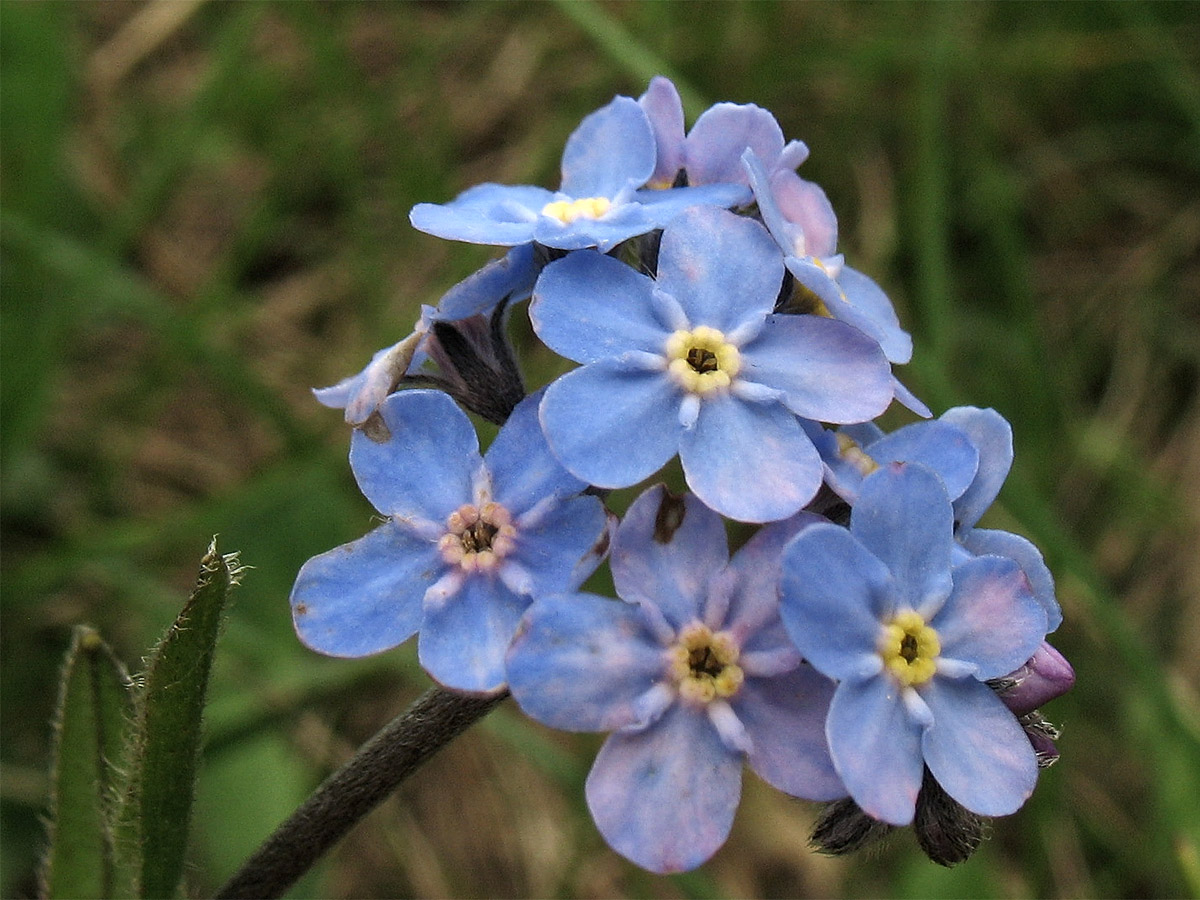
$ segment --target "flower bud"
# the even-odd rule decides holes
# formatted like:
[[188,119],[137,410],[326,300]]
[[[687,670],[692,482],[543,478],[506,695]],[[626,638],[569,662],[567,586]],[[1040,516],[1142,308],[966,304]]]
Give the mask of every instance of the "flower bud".
[[995,685],[1000,697],[1009,709],[1019,716],[1038,708],[1043,704],[1067,692],[1074,685],[1075,675],[1072,665],[1055,649],[1044,641],[1031,659],[1012,673],[998,680]]

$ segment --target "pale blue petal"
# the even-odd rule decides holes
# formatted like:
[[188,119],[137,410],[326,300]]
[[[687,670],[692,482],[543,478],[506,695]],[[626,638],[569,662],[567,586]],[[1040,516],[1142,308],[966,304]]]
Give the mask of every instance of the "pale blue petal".
[[912,337],[902,329],[892,303],[881,288],[868,276],[844,265],[836,280],[845,295],[845,302],[871,323],[867,328],[855,321],[845,318],[877,339],[888,359],[895,364],[903,364],[910,361],[912,354]]
[[1033,656],[1046,634],[1046,613],[1029,592],[1027,579],[1013,560],[995,556],[981,556],[955,567],[953,571],[954,587],[945,604],[929,624],[938,631],[942,656],[973,663],[978,667],[976,677],[982,680],[997,678],[1015,670]]
[[1016,561],[1027,576],[1033,595],[1047,614],[1047,632],[1054,632],[1062,624],[1062,612],[1056,597],[1053,577],[1037,547],[1024,537],[1004,531],[972,528],[960,538],[963,546],[973,554],[1002,556]]
[[394,647],[411,637],[421,625],[423,594],[443,566],[435,545],[387,522],[361,538],[309,559],[300,570],[290,598],[295,628],[303,644],[324,654],[345,657],[364,656]]
[[724,525],[719,516],[690,494],[675,498],[660,484],[647,489],[630,506],[615,535],[609,564],[617,592],[623,599],[656,605],[675,630],[701,617],[710,581],[726,564],[728,553]]
[[603,557],[603,544],[607,543],[608,520],[602,501],[595,496],[579,496],[555,502],[531,524],[519,526],[517,545],[511,558],[530,575],[533,596],[575,589],[597,568]]
[[734,592],[722,626],[737,635],[744,652],[759,650],[766,651],[774,650],[780,642],[788,640],[779,620],[778,584],[781,572],[783,547],[804,527],[828,521],[812,513],[800,512],[788,519],[763,526],[735,554],[728,567],[734,577]]
[[492,477],[493,499],[505,506],[514,516],[520,515],[548,497],[560,497],[580,492],[586,485],[563,468],[546,443],[538,416],[538,408],[543,395],[541,391],[525,398],[517,405],[485,454],[486,465]]
[[657,287],[677,300],[685,312],[692,327],[706,325],[728,333],[749,322],[757,322],[772,310],[782,282],[783,270],[782,260],[773,240],[762,226],[753,220],[713,207],[695,207],[682,212],[664,232],[660,247]]
[[617,96],[606,106],[586,116],[567,140],[562,159],[562,192],[574,198],[606,197],[611,198],[628,186],[641,187],[654,172],[656,156],[654,135],[645,112],[632,97]]
[[895,580],[896,602],[929,616],[935,612],[951,591],[952,508],[944,486],[936,473],[918,464],[893,462],[864,479],[851,519],[851,531],[873,555],[885,564]]
[[954,426],[942,421],[914,422],[863,446],[864,451],[879,465],[894,462],[910,462],[921,463],[936,472],[942,480],[951,501],[965,491],[975,477],[978,465],[978,452],[965,433]]
[[565,594],[541,598],[527,610],[507,656],[508,686],[524,712],[545,725],[568,731],[608,731],[641,724],[638,701],[664,676],[665,650],[648,630],[639,606],[590,594]]
[[579,251],[548,265],[537,282],[529,313],[535,331],[546,345],[560,355],[577,362],[587,363],[618,355],[632,349],[661,354],[670,332],[656,318],[651,297],[655,282],[623,263],[599,252]]
[[860,422],[873,419],[886,409],[893,395],[890,367],[876,343],[864,334],[844,323],[812,315],[770,315],[760,333],[742,349],[743,368],[740,377],[783,391],[787,406],[798,415],[818,421],[840,423]]
[[600,360],[563,375],[548,387],[540,408],[541,423],[552,450],[568,470],[589,484],[612,488],[630,486],[651,475],[676,454],[681,430],[678,420],[679,392],[665,374],[625,365],[619,360]]
[[1011,467],[1013,459],[1013,442],[1011,425],[995,410],[970,407],[956,407],[945,412],[939,419],[956,426],[966,433],[979,452],[979,464],[977,477],[970,487],[954,503],[956,522],[960,531],[973,527],[996,499]]
[[934,777],[946,792],[969,810],[983,816],[1001,816],[1016,812],[1030,795],[1036,783],[1038,767],[1034,750],[1016,718],[990,688],[972,678],[953,680],[934,677],[922,690],[922,695],[934,715],[934,723],[924,733],[922,744],[925,761]]
[[897,378],[893,377],[893,383],[896,401],[920,417],[928,419],[932,416],[932,412],[926,404],[918,398]]
[[504,688],[506,681],[504,657],[522,616],[530,604],[530,597],[514,594],[496,578],[481,574],[467,576],[460,590],[443,603],[426,604],[418,644],[418,655],[421,664],[428,674],[446,688],[471,693],[493,693]]
[[783,134],[774,116],[768,111],[753,104],[718,103],[702,113],[693,125],[685,141],[685,162],[690,184],[707,184],[719,182],[747,184],[747,176],[741,162],[743,153],[748,149],[754,151],[768,169],[775,168],[784,146]]
[[786,257],[806,256],[806,243],[803,229],[800,224],[789,221],[784,215],[775,197],[766,168],[756,154],[750,149],[743,154],[742,160],[764,224]]
[[444,205],[425,203],[417,204],[410,213],[410,221],[415,229],[443,238],[473,243],[510,246],[526,243],[533,239],[533,229],[543,207],[554,199],[554,192],[536,186],[510,186],[486,183],[464,191],[452,202]]
[[740,797],[742,756],[727,749],[703,712],[677,703],[652,727],[638,732],[618,732],[610,736],[599,752],[586,783],[587,802],[598,829],[612,848],[643,868],[660,874],[691,870],[709,859],[727,839]]
[[681,99],[673,83],[663,76],[655,76],[638,102],[646,114],[655,136],[657,158],[655,170],[650,182],[659,186],[670,186],[674,181],[678,172],[684,165],[683,151],[685,132],[685,123]]
[[679,445],[680,458],[689,488],[705,503],[727,517],[746,522],[774,521],[793,515],[811,500],[820,486],[823,471],[818,454],[795,417],[779,404],[746,403],[729,394],[714,394],[704,398],[696,425],[682,433]]
[[909,824],[914,816],[916,800],[922,781],[924,768],[921,749],[921,728],[910,717],[899,695],[899,689],[890,677],[876,677],[860,681],[845,681],[839,684],[832,701],[826,730],[834,765],[850,795],[864,812],[876,819],[898,826]]
[[781,212],[787,220],[800,225],[804,238],[804,255],[818,257],[832,257],[837,251],[837,220],[833,208],[824,191],[819,185],[801,178],[792,171],[781,169],[774,172],[770,178],[770,185]]
[[488,313],[505,297],[517,302],[529,296],[540,270],[532,242],[513,247],[504,257],[492,261],[454,286],[442,296],[437,305],[438,319],[457,320]]
[[573,250],[595,247],[602,252],[606,252],[624,240],[653,230],[657,225],[657,217],[651,215],[646,207],[638,203],[628,202],[614,204],[611,209],[599,218],[582,217],[566,223],[553,216],[544,215],[534,224],[533,237],[540,244],[558,249]]
[[883,563],[870,554],[846,529],[829,523],[808,526],[786,546],[783,552],[780,588],[781,615],[788,634],[805,658],[822,673],[836,679],[858,677],[873,663],[878,668],[877,644],[883,620],[892,614],[892,579]]
[[411,390],[391,395],[378,408],[391,438],[379,443],[361,430],[355,430],[351,438],[350,464],[362,492],[379,512],[405,519],[425,519],[441,522],[459,506],[473,500],[472,477],[481,463],[475,431],[467,417],[444,392],[428,390]]
[[747,758],[751,768],[768,783],[788,794],[810,800],[826,801],[845,796],[847,792],[836,772],[829,754],[825,731],[826,720],[835,686],[831,680],[822,676],[805,663],[790,672],[771,678],[748,678],[730,703],[749,734],[753,746]]
[[694,206],[711,206],[729,208],[740,206],[749,202],[751,198],[749,190],[742,185],[730,184],[708,184],[699,186],[659,189],[645,189],[635,192],[635,197],[654,227],[663,228],[685,209]]

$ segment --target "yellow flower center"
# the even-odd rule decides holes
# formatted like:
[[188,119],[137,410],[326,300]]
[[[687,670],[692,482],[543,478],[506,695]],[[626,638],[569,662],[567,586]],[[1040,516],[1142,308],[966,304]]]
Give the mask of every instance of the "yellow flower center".
[[856,467],[864,477],[877,470],[879,466],[875,460],[863,451],[856,441],[839,431],[836,435],[839,456]]
[[740,354],[735,346],[727,342],[722,332],[707,326],[699,326],[689,331],[676,331],[668,339],[664,351],[669,361],[668,369],[679,385],[689,392],[702,394],[721,388],[727,388],[740,369]]
[[592,197],[568,201],[552,201],[542,208],[542,214],[555,218],[565,224],[569,224],[580,218],[597,219],[607,213],[611,206],[610,200],[604,197]]
[[439,539],[438,548],[444,560],[452,565],[456,565],[468,572],[494,570],[502,559],[513,549],[516,530],[511,521],[511,516],[505,507],[493,502],[486,502],[479,508],[466,503],[448,516],[446,521],[447,533]]
[[902,686],[920,685],[932,678],[936,670],[936,660],[941,650],[939,637],[935,629],[928,626],[919,614],[910,609],[896,615],[889,624],[884,624],[877,647],[885,668]]
[[738,646],[726,632],[713,633],[706,625],[694,623],[680,630],[676,643],[669,647],[670,675],[677,684],[681,698],[697,703],[707,703],[717,698],[727,698],[736,694],[744,679],[744,672],[736,664],[739,654]]

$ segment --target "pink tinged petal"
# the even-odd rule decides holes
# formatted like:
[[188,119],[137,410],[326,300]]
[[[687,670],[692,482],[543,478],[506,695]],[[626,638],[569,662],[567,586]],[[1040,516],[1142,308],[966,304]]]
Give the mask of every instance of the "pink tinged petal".
[[655,282],[617,260],[595,251],[579,251],[547,265],[536,285],[530,311],[532,324],[539,337],[555,352],[577,362],[588,363],[636,349],[660,354],[668,333],[655,317],[650,297]]
[[1029,580],[1030,590],[1047,614],[1047,632],[1054,632],[1062,624],[1062,612],[1057,600],[1053,577],[1037,547],[1025,538],[1008,532],[986,529],[971,528],[959,537],[964,548],[976,556],[989,555],[1002,556],[1015,560]]
[[906,825],[912,821],[924,767],[921,749],[921,728],[910,715],[900,695],[900,689],[890,677],[878,677],[859,681],[844,681],[838,686],[831,703],[826,732],[834,765],[850,795],[869,816],[894,825]]
[[460,505],[472,501],[472,476],[481,464],[475,431],[467,417],[444,392],[430,390],[411,390],[389,396],[378,408],[390,437],[381,442],[356,429],[351,438],[350,463],[361,491],[379,512],[403,519],[429,519],[440,523]]
[[818,801],[832,800],[845,796],[847,792],[833,765],[826,740],[825,725],[835,685],[807,665],[801,665],[778,677],[748,678],[732,703],[754,745],[747,758],[751,768],[768,783],[790,795]]
[[683,147],[685,132],[685,123],[681,99],[676,88],[670,80],[662,76],[655,76],[650,82],[646,92],[639,98],[638,103],[645,112],[654,132],[657,154],[657,162],[651,181],[659,186],[668,186],[673,183],[678,172],[684,166]]
[[823,257],[835,254],[837,247],[837,220],[832,206],[823,190],[819,185],[801,178],[792,171],[784,169],[775,172],[770,178],[770,185],[780,211],[787,220],[799,226],[804,236],[804,251],[801,255]]
[[513,594],[499,579],[481,575],[465,577],[461,590],[444,604],[435,607],[427,603],[418,643],[419,661],[428,674],[445,687],[464,692],[482,694],[494,693],[504,688],[506,683],[504,658],[522,615],[529,606],[530,597]]
[[444,567],[435,545],[420,539],[388,522],[361,538],[309,559],[299,571],[290,599],[295,628],[302,642],[313,650],[333,656],[359,657],[389,649],[409,639],[420,627],[422,616],[421,598],[434,574]]
[[728,558],[725,530],[720,517],[693,495],[673,496],[660,484],[649,488],[634,501],[617,530],[611,551],[610,566],[616,591],[622,598],[655,606],[676,629],[700,618],[710,582],[723,568]]
[[639,606],[589,594],[565,594],[541,598],[528,609],[507,656],[508,681],[516,701],[529,716],[554,728],[573,731],[608,731],[646,723],[647,714],[661,714],[661,703],[655,705],[647,697],[664,676],[665,663],[664,648],[647,629]]
[[1075,674],[1072,666],[1056,648],[1044,641],[1032,657],[1015,671],[1003,677],[1013,685],[999,694],[1000,698],[1011,711],[1018,715],[1030,712],[1070,690],[1075,681]]
[[955,518],[960,532],[973,527],[996,499],[1011,467],[1013,459],[1013,443],[1011,426],[996,410],[971,407],[955,407],[939,417],[941,421],[948,422],[964,431],[978,450],[980,458],[977,477],[970,487],[954,502]]
[[1034,749],[1016,718],[989,687],[973,679],[951,680],[934,677],[921,691],[934,716],[934,724],[925,731],[922,742],[924,759],[934,777],[948,794],[968,809],[980,815],[999,816],[1014,813],[1031,794],[1036,783],[1038,767]]
[[665,229],[660,247],[657,287],[677,300],[686,313],[691,326],[706,325],[727,333],[747,322],[760,320],[772,310],[782,282],[783,263],[776,245],[762,225],[752,220],[715,207],[692,207],[678,215]]
[[679,391],[664,373],[633,368],[619,360],[601,360],[565,374],[548,387],[540,407],[540,419],[550,447],[568,471],[589,484],[611,488],[633,485],[654,473],[676,454],[681,430],[678,420]]
[[785,216],[777,201],[769,176],[763,163],[753,151],[748,149],[742,156],[742,162],[757,203],[760,214],[765,225],[785,256],[805,256],[807,246],[802,226],[798,223],[790,221]]
[[783,391],[785,405],[799,416],[817,421],[839,423],[863,422],[875,418],[887,408],[893,396],[892,378],[889,365],[877,343],[858,330],[842,322],[812,315],[770,315],[757,338],[742,348],[743,368],[739,377]]
[[680,457],[689,488],[709,506],[731,519],[750,522],[763,522],[787,518],[800,510],[817,493],[823,471],[818,454],[793,414],[780,405],[748,404],[728,395],[715,394],[705,398],[695,427],[681,434]]
[[633,98],[618,96],[604,107],[586,116],[567,140],[562,159],[562,192],[574,198],[601,197],[611,198],[628,186],[641,187],[654,172],[656,155],[654,134],[645,112]]
[[676,704],[653,727],[637,732],[616,732],[602,746],[585,785],[588,805],[599,831],[612,848],[644,869],[661,874],[691,870],[709,859],[727,839],[740,797],[742,756],[727,749],[703,711]]
[[937,611],[951,590],[952,509],[943,482],[933,471],[918,464],[892,463],[867,476],[860,489],[858,502],[852,513],[850,530],[874,556],[885,564],[895,580],[896,603],[915,610],[927,618]]
[[1027,579],[1014,561],[1000,557],[985,556],[973,559],[954,568],[952,593],[930,624],[938,632],[942,654],[948,658],[964,660],[978,665],[977,678],[984,680],[1000,677],[1013,671],[1033,656],[1046,635],[1046,619],[1044,611],[1029,591]]
[[748,183],[741,162],[742,154],[748,149],[752,149],[768,169],[775,168],[784,147],[782,130],[771,113],[753,104],[718,103],[707,110],[696,120],[685,142],[685,163],[691,184],[707,184],[719,182]]
[[788,633],[804,657],[820,672],[835,679],[861,677],[873,669],[878,672],[881,663],[876,648],[882,621],[892,614],[892,578],[886,567],[844,528],[828,523],[809,526],[790,542],[783,551],[780,590],[781,617]]

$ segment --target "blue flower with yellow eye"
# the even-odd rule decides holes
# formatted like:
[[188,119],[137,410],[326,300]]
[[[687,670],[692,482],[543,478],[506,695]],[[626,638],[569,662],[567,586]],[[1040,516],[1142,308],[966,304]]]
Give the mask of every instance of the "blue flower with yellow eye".
[[301,568],[291,595],[294,624],[301,639],[308,647],[331,656],[360,657],[395,647],[419,631],[418,651],[421,664],[441,685],[461,691],[487,693],[504,688],[504,655],[520,618],[535,596],[577,588],[599,563],[606,546],[607,516],[598,498],[578,495],[585,485],[564,471],[547,449],[535,414],[539,396],[532,396],[518,405],[482,459],[471,421],[445,393],[414,389],[389,396],[378,408],[380,421],[374,429],[354,431],[349,460],[361,490],[387,520],[362,538],[312,558]]
[[654,133],[643,109],[631,98],[618,96],[608,105],[587,116],[567,140],[562,159],[562,183],[557,193],[537,186],[508,186],[489,183],[472,187],[447,204],[417,204],[410,213],[410,222],[419,230],[446,239],[509,247],[533,241],[551,248],[570,250],[593,247],[606,251],[629,238],[660,228],[682,209],[695,204],[734,206],[749,200],[749,190],[740,184],[720,184],[663,190],[642,190],[657,165]]
[[537,334],[553,351],[583,364],[548,387],[539,413],[550,445],[568,470],[591,485],[614,488],[637,484],[679,454],[689,488],[706,504],[729,518],[758,523],[787,518],[811,500],[821,483],[821,461],[797,417],[839,423],[867,421],[883,412],[893,392],[890,368],[876,342],[846,324],[818,316],[772,314],[783,276],[782,258],[764,228],[756,222],[713,207],[696,207],[681,214],[664,231],[654,280],[599,252],[574,253],[547,266],[535,288],[530,314]]
[[985,682],[1008,675],[1033,657],[1046,634],[1046,616],[1015,561],[996,556],[981,556],[953,564],[954,509],[939,476],[919,464],[892,463],[873,474],[863,482],[848,529],[825,523],[805,529],[784,548],[780,594],[782,622],[798,649],[816,670],[838,681],[825,729],[833,762],[851,797],[869,816],[897,826],[912,821],[925,767],[946,793],[970,811],[987,816],[1015,813],[1034,789],[1038,766],[1033,748],[1017,718]]
[[824,801],[846,796],[831,764],[824,737],[824,722],[834,684],[805,664],[783,630],[778,613],[777,584],[781,548],[791,536],[821,519],[808,513],[763,528],[730,559],[722,519],[691,496],[673,497],[660,484],[639,496],[616,530],[610,560],[618,601],[590,594],[567,594],[537,599],[524,617],[506,661],[512,696],[528,715],[552,727],[574,731],[611,731],[586,781],[587,802],[598,828],[612,847],[644,868],[661,873],[693,869],[711,856],[727,838],[740,797],[743,762],[771,785],[795,796]]

